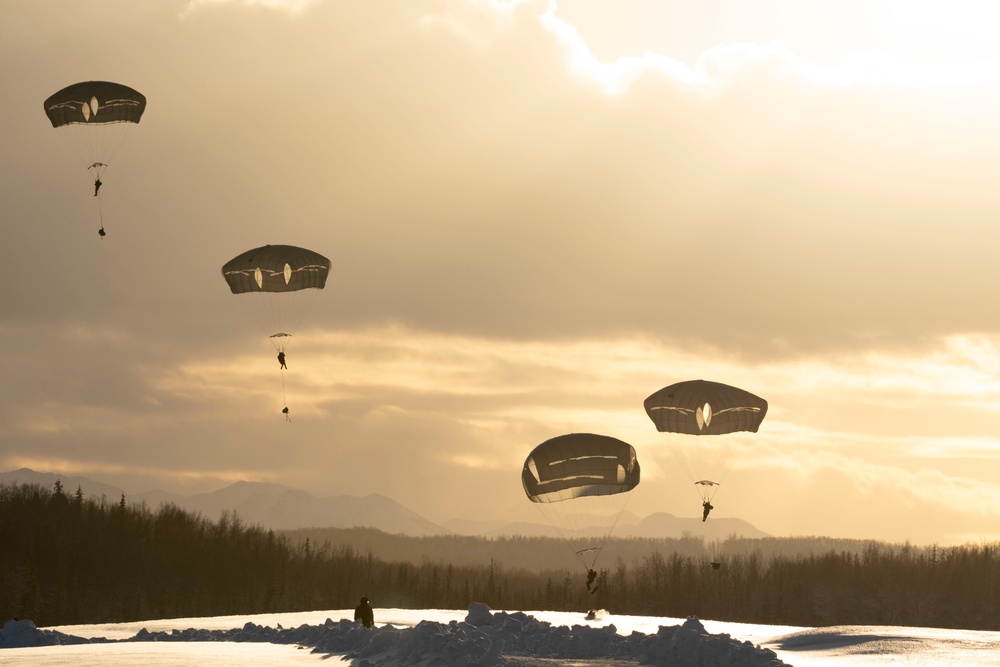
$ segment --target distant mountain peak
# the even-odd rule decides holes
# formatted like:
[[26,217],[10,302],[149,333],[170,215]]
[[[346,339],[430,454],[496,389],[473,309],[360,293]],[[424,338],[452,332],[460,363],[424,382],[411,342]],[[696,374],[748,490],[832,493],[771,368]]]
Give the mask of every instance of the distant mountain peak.
[[[170,502],[181,508],[214,521],[225,512],[235,512],[243,523],[277,530],[319,527],[347,528],[370,527],[392,534],[423,536],[450,534],[449,530],[426,519],[387,496],[375,493],[364,496],[319,496],[303,490],[281,484],[240,480],[213,492],[185,496],[157,490],[126,496],[129,503],[145,502],[154,512],[163,502]],[[24,469],[0,474],[0,483],[38,484],[49,488],[58,478],[68,492],[73,492],[79,485],[85,495],[117,500],[124,492],[119,488],[86,479]]]
[[[125,494],[129,503],[146,503],[153,512],[165,501],[214,521],[225,512],[235,512],[243,523],[278,530],[305,528],[340,528],[371,527],[386,533],[423,537],[436,535],[455,534],[491,537],[516,535],[555,537],[556,531],[542,520],[513,522],[470,519],[455,520],[442,525],[431,522],[388,496],[373,492],[363,496],[319,496],[304,490],[280,484],[240,480],[213,492],[185,496],[158,490],[135,494]],[[667,538],[706,534],[706,528],[721,539],[734,534],[749,538],[768,536],[744,520],[713,516],[708,527],[697,517],[678,517],[667,512],[656,512],[641,519],[633,514],[624,514],[612,536],[619,537]],[[58,478],[67,492],[74,493],[78,485],[85,495],[116,501],[125,492],[118,488],[82,477],[39,472],[26,468],[0,474],[0,484],[25,483],[51,487]]]

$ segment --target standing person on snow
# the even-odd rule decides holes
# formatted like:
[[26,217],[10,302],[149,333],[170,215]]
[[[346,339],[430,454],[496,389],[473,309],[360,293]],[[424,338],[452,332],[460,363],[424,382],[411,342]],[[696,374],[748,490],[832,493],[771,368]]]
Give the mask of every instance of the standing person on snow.
[[361,620],[364,627],[373,627],[374,623],[373,609],[370,605],[367,597],[361,597],[359,605],[356,607],[355,612],[354,621]]

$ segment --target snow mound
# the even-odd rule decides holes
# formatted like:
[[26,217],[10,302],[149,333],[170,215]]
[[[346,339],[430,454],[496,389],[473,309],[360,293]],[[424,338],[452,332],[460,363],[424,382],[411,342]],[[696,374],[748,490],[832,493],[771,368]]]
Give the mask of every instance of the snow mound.
[[6,622],[0,632],[0,648],[14,648],[91,643],[88,639],[65,634],[54,630],[39,630],[32,620],[25,620],[11,619]]
[[[785,665],[773,651],[722,634],[710,635],[696,617],[690,617],[681,626],[661,626],[654,635],[634,632],[627,636],[619,635],[613,623],[600,628],[589,625],[556,626],[520,612],[494,612],[484,603],[471,603],[465,620],[442,623],[423,620],[413,627],[398,628],[388,625],[365,629],[358,621],[326,619],[322,625],[303,625],[296,628],[273,628],[248,622],[241,628],[226,630],[194,629],[150,632],[144,629],[125,641],[200,641],[265,642],[311,647],[313,653],[346,656],[357,667],[389,667],[399,665],[426,667],[462,665],[485,667],[501,666],[522,658],[570,660],[616,660],[663,667],[679,665],[690,667],[781,667]],[[66,635],[38,631],[30,621],[10,621],[0,637],[0,646],[27,646],[63,643],[64,638],[70,641],[110,641],[105,639],[84,640]],[[33,643],[6,644],[7,628],[12,623],[31,625],[12,629],[11,636],[23,642],[44,640],[45,644]]]

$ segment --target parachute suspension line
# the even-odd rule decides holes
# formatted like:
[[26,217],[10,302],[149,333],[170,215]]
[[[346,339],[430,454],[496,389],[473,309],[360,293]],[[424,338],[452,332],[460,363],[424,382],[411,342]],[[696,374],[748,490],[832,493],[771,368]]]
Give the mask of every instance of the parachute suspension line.
[[[592,547],[579,550],[575,552],[575,555],[588,573],[592,569],[596,566],[596,563],[604,547],[604,544],[599,547]],[[594,558],[588,560],[583,556],[592,554]]]
[[[714,486],[699,486],[698,491],[703,497],[706,490],[712,496],[728,476],[732,466],[732,460],[736,451],[742,443],[742,439],[732,434],[711,437],[711,441],[685,435],[676,436],[671,444],[676,462],[690,482],[697,485],[703,481],[715,482]],[[711,496],[703,499],[711,500]]]
[[600,546],[593,549],[595,553],[590,565],[587,569],[589,570],[594,568],[599,557],[626,508],[631,497],[630,494],[621,494],[626,499],[620,504],[620,508],[616,513],[612,512],[613,520],[601,537],[601,542]]
[[705,526],[705,531],[706,549],[710,558],[710,562],[719,562],[720,558],[722,540],[718,532],[716,525],[709,519]]
[[[614,517],[604,532],[604,533],[598,536],[599,545],[582,549],[576,551],[576,558],[582,563],[584,568],[589,572],[597,566],[597,559],[601,557],[601,553],[607,545],[612,533],[625,512],[628,502],[632,498],[627,494],[622,494],[625,500],[620,505],[620,509],[616,512],[613,511],[608,515]],[[591,513],[592,520],[600,520],[600,515]]]
[[284,372],[284,368],[280,369],[281,375],[282,388],[283,406],[287,409],[287,400],[285,383]]
[[112,135],[106,143],[105,157],[108,158],[103,162],[110,162],[117,154],[134,128],[135,124],[126,122],[109,123]]
[[626,499],[625,503],[622,504],[620,509],[614,517],[614,519],[611,525],[608,529],[605,536],[605,542],[615,528],[626,508],[628,503],[628,499]]
[[594,567],[616,526],[628,505],[631,495],[626,492],[604,496],[587,496],[555,503],[535,503],[535,507],[554,528],[559,537],[568,542],[577,542],[572,552],[588,571]]
[[96,194],[97,195],[99,216],[100,227],[98,232],[102,241],[106,234],[103,223],[103,214],[101,197],[99,189]]
[[283,406],[282,413],[284,414],[286,422],[290,422],[291,421],[289,413],[289,409],[287,403],[284,374],[284,368],[281,369],[282,389]]
[[240,300],[245,304],[252,319],[278,352],[284,351],[291,341],[291,337],[298,332],[299,327],[320,293],[320,289],[304,289],[302,290],[278,293],[257,291],[239,296]]
[[74,155],[85,168],[99,178],[113,160],[133,129],[134,123],[104,123],[98,126],[71,125],[60,128],[58,133]]

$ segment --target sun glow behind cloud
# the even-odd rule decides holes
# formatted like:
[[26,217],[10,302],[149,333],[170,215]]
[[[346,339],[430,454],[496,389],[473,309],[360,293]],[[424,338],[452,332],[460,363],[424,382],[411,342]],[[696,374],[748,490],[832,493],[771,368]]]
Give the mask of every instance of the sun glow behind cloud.
[[[602,60],[590,45],[601,25],[577,25],[563,16],[558,0],[451,0],[434,4],[434,9],[418,17],[423,27],[443,27],[482,49],[508,33],[517,20],[534,20],[553,36],[562,49],[567,65],[582,81],[591,83],[609,94],[623,94],[642,79],[654,77],[683,86],[698,94],[708,94],[764,78],[792,78],[811,85],[945,86],[1000,81],[1000,48],[991,29],[1000,18],[1000,7],[987,0],[951,1],[871,0],[867,2],[819,0],[799,4],[795,16],[813,14],[813,20],[796,23],[777,20],[761,21],[768,29],[748,23],[742,35],[734,39],[728,31],[723,41],[707,43],[692,63],[671,52],[669,37],[637,54],[623,45],[623,53]],[[739,7],[722,0],[706,2],[702,12],[677,5],[673,14],[660,8],[655,18],[687,23],[693,33],[713,34],[710,26],[728,13],[745,15],[756,6],[760,16],[781,14],[784,0],[759,0]],[[227,5],[268,9],[299,17],[324,0],[191,0],[180,16],[185,19],[204,7]],[[823,63],[797,51],[798,43],[823,42],[827,52],[840,54],[833,63]],[[640,22],[644,2],[638,1],[632,9]],[[831,29],[823,19],[834,14],[841,16]],[[730,30],[739,25],[739,17],[728,22]],[[643,33],[655,32],[655,28],[642,24]]]
[[[308,405],[331,407],[339,402],[374,401],[415,410],[445,410],[455,419],[507,424],[521,419],[579,429],[601,427],[636,434],[638,428],[649,434],[641,400],[662,386],[682,379],[707,378],[742,386],[770,399],[772,405],[764,428],[776,436],[784,430],[788,438],[815,441],[825,433],[839,437],[882,437],[904,443],[900,449],[919,446],[925,455],[949,449],[956,441],[966,442],[961,452],[989,453],[992,416],[1000,410],[1000,342],[985,336],[952,336],[924,349],[890,353],[886,351],[781,361],[748,368],[718,349],[692,351],[642,337],[555,341],[502,340],[420,331],[397,326],[334,332],[304,330],[285,379]],[[212,393],[222,396],[239,389],[255,400],[281,390],[277,363],[268,357],[239,356],[227,361],[195,360],[176,375],[165,374],[158,385],[164,391],[198,401]],[[859,435],[859,421],[847,413],[835,429],[809,409],[809,403],[848,412],[858,407],[885,412],[896,427],[881,436]],[[922,423],[909,430],[898,418],[909,413],[929,414],[928,418],[969,427],[965,435],[921,435]]]
[[920,396],[935,402],[974,404],[980,409],[995,413],[1000,407],[1000,339],[982,335],[953,335],[945,338],[927,349],[892,353],[879,349],[845,356],[843,366],[828,357],[789,364],[784,384],[789,390],[818,393],[828,389],[832,391],[848,391],[869,401],[883,401],[888,407],[897,395],[906,395],[910,401]]
[[[589,42],[603,26],[575,24],[563,17],[558,0],[541,0],[506,3],[465,1],[471,11],[495,13],[508,22],[517,13],[530,14],[559,42],[568,65],[582,81],[591,83],[609,94],[623,94],[641,80],[654,77],[683,86],[698,94],[709,94],[763,79],[790,78],[809,85],[941,86],[1000,81],[1000,50],[990,28],[995,25],[1000,11],[994,3],[876,0],[867,3],[814,1],[804,5],[812,8],[817,20],[785,28],[800,30],[784,39],[781,29],[761,33],[748,27],[743,37],[705,45],[697,59],[689,63],[671,51],[669,38],[637,55],[623,43],[621,55],[603,59],[596,55]],[[445,25],[465,39],[482,47],[497,38],[496,23],[482,22],[453,7],[453,11],[424,17],[427,25]],[[734,8],[722,3],[705,3],[704,13],[677,5],[677,21],[685,21],[693,32],[711,33],[709,24],[719,19],[712,10],[724,13]],[[841,53],[835,63],[824,64],[795,52],[797,40],[807,43],[811,40],[828,42],[827,50]],[[854,17],[840,21],[834,30],[828,29],[822,17],[832,12]],[[758,1],[762,13],[779,12],[781,2]],[[671,18],[661,7],[657,19]],[[655,32],[654,28],[642,25],[644,32]],[[819,30],[811,38],[806,30]]]

